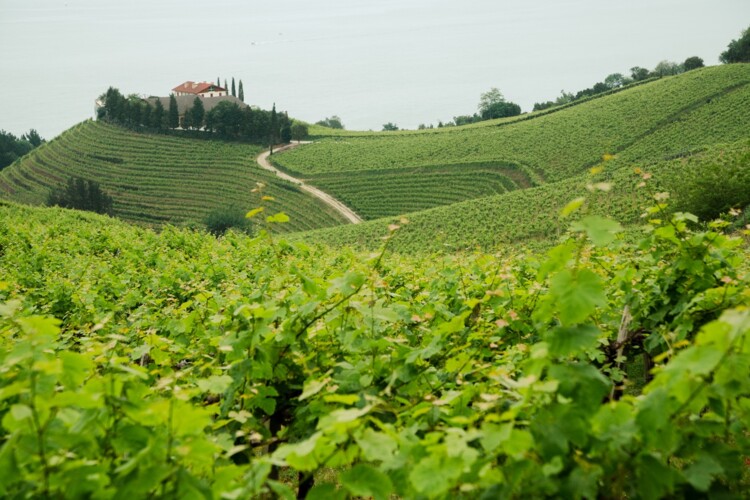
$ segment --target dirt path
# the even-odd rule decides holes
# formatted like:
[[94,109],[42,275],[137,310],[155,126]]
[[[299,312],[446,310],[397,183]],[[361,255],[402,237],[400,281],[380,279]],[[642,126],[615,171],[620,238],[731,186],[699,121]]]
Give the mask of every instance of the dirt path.
[[[297,178],[280,171],[272,165],[268,159],[270,155],[270,151],[263,151],[257,158],[257,162],[260,167],[275,173],[276,176],[298,186],[304,191],[319,199],[337,211],[350,222],[354,224],[360,223],[363,221],[357,214],[344,204],[333,197],[317,188],[309,185]],[[294,143],[275,149],[276,153],[302,145],[310,143],[308,142]]]

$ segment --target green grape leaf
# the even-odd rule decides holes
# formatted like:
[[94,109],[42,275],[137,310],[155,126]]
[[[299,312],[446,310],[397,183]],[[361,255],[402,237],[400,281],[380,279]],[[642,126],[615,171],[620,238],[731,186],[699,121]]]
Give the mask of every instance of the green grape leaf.
[[596,215],[590,215],[572,224],[571,228],[576,231],[584,231],[595,245],[600,246],[605,246],[615,240],[615,235],[623,230],[622,226],[616,221]]
[[343,486],[354,496],[367,497],[372,497],[376,500],[387,500],[393,490],[393,486],[389,477],[378,469],[366,464],[357,464],[351,469],[341,474],[340,478]]
[[286,223],[290,221],[290,219],[288,215],[283,212],[280,212],[266,218],[267,223]]
[[387,462],[391,460],[395,454],[398,448],[397,442],[388,434],[377,432],[367,427],[363,432],[354,437],[361,450],[364,458],[369,461],[378,461]]
[[200,379],[196,381],[196,383],[201,391],[205,393],[222,394],[230,387],[233,382],[232,376],[226,375],[213,375],[206,379]]
[[576,273],[566,269],[553,276],[550,280],[550,293],[557,303],[561,322],[565,325],[575,324],[583,321],[593,313],[597,306],[604,306],[606,302],[602,280],[597,274],[587,269],[581,269]]
[[553,328],[546,337],[549,347],[550,354],[557,356],[567,356],[579,353],[597,346],[597,342],[600,332],[598,328],[592,325],[577,325],[579,326]]

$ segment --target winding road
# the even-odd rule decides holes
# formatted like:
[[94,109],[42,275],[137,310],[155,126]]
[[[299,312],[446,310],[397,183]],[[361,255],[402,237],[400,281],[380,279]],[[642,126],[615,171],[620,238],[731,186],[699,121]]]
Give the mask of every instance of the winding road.
[[[357,214],[344,204],[330,195],[314,187],[307,184],[302,180],[287,174],[274,167],[269,160],[270,151],[264,151],[258,156],[256,160],[259,166],[264,169],[275,173],[277,177],[292,183],[300,187],[300,189],[319,199],[338,212],[352,224],[357,224],[363,221]],[[309,144],[309,142],[303,142],[299,143],[294,143],[283,146],[275,150],[277,153],[300,145]]]

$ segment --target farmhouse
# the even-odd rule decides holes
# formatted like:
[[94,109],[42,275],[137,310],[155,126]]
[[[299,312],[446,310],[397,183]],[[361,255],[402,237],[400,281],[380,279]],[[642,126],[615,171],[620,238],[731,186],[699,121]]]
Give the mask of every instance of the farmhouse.
[[228,90],[220,86],[209,82],[202,82],[198,83],[190,81],[187,81],[171,90],[177,96],[188,96],[215,97],[228,96]]

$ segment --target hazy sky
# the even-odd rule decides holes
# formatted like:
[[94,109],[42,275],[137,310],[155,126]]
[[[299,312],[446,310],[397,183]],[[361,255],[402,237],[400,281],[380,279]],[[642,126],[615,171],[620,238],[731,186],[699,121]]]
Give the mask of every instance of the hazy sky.
[[260,1],[218,0],[197,2],[189,0],[0,0],[0,78],[4,84],[0,97],[0,128],[19,135],[33,126],[47,139],[93,115],[93,100],[111,85],[128,94],[167,95],[173,87],[187,80],[243,79],[246,102],[270,109],[273,102],[294,117],[313,122],[336,113],[349,129],[380,129],[383,123],[393,122],[403,128],[449,120],[456,115],[474,113],[481,93],[494,86],[527,111],[537,102],[556,98],[561,90],[576,91],[594,84],[613,72],[627,73],[635,65],[651,68],[664,59],[680,62],[690,56],[701,56],[709,65],[718,64],[718,54],[750,24],[750,0],[308,0]]

